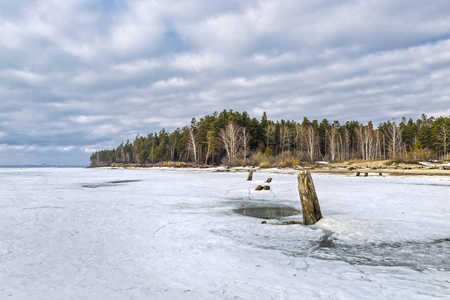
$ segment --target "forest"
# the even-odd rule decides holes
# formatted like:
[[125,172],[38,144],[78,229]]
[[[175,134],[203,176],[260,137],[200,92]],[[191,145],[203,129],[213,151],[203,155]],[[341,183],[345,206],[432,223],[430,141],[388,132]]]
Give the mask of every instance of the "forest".
[[264,111],[260,120],[250,117],[246,111],[242,113],[231,110],[225,110],[197,119],[193,118],[190,124],[170,132],[162,128],[158,133],[151,133],[146,136],[137,135],[133,141],[122,142],[116,149],[93,152],[90,158],[90,167],[98,167],[120,165],[151,166],[156,164],[173,165],[185,164],[199,166],[203,165],[250,166],[266,167],[275,166],[290,167],[303,163],[322,161],[334,162],[352,160],[382,160],[405,161],[448,160],[450,156],[450,117],[428,117],[424,114],[417,120],[403,118],[399,123],[394,120],[385,121],[376,127],[370,121],[365,125],[356,121],[347,121],[343,125],[337,121],[329,122],[326,118],[320,122],[304,117],[301,123],[293,121],[270,121]]

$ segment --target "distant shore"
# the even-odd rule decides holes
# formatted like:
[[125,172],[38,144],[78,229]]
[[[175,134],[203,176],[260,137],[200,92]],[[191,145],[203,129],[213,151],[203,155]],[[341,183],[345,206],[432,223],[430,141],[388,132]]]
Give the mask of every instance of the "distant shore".
[[280,167],[274,166],[270,168],[263,168],[250,166],[229,168],[225,166],[197,165],[192,163],[174,162],[165,162],[153,164],[119,164],[115,163],[104,167],[115,168],[158,168],[183,169],[187,168],[204,169],[218,169],[218,171],[246,171],[250,169],[254,169],[272,171],[279,170],[298,172],[307,170],[313,173],[354,174],[360,173],[360,176],[364,176],[364,173],[368,173],[368,176],[383,175],[388,174],[402,176],[428,175],[441,176],[450,176],[450,165],[439,163],[428,163],[425,165],[418,163],[400,163],[389,161],[365,161],[357,160],[358,161],[335,162],[337,163],[320,162],[312,164],[308,163],[299,166],[287,167]]
[[321,173],[344,174],[357,174],[357,172],[360,172],[360,176],[364,176],[364,173],[368,173],[370,176],[383,174],[382,175],[388,174],[393,175],[397,175],[412,176],[419,175],[442,176],[450,176],[450,170],[436,169],[399,169],[383,168],[379,169],[357,168],[353,170],[343,169],[338,168],[334,169],[326,168],[319,168],[317,169],[312,169],[311,172],[314,173]]
[[365,172],[371,175],[387,174],[398,175],[429,175],[450,176],[450,167],[448,164],[436,163],[426,163],[426,165],[418,163],[396,163],[389,161],[346,161],[348,162],[331,163],[323,164],[312,168],[310,172],[319,173],[327,173],[348,174],[360,172],[363,177]]

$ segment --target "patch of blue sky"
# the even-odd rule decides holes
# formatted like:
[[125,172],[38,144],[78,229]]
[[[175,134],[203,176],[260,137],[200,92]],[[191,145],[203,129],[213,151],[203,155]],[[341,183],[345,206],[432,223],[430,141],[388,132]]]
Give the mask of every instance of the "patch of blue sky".
[[421,44],[436,44],[442,42],[444,42],[450,40],[450,33],[445,33],[447,34],[438,35],[432,38],[427,39],[422,42]]
[[170,49],[170,52],[175,53],[180,53],[188,51],[191,47],[189,42],[184,38],[180,34],[177,30],[169,26],[168,26],[166,30],[165,31],[163,40],[167,49]]
[[100,1],[95,1],[92,5],[94,9],[100,13],[105,14],[115,14],[122,11],[126,10],[127,6],[126,1],[122,0],[98,0]]

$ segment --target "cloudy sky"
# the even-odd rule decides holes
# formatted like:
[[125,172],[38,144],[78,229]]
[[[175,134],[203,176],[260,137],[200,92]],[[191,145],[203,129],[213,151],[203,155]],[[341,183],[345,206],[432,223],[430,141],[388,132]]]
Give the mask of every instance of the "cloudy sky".
[[301,121],[304,116],[313,119],[372,121],[376,124],[383,121],[404,116],[416,119],[423,113],[429,116],[450,116],[450,2],[446,0],[266,0],[194,0],[186,1],[162,0],[0,0],[0,164],[70,164],[87,165],[92,151],[115,147],[123,141],[165,128],[169,130],[189,124],[190,119],[226,109],[245,111],[259,119],[265,110],[271,120],[287,119]]

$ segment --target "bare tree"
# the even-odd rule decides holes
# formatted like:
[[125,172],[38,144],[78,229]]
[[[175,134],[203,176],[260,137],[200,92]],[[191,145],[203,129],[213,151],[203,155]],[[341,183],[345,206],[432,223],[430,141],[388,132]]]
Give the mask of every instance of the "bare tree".
[[346,128],[345,127],[343,140],[344,150],[344,160],[349,160],[351,156],[351,138],[350,131]]
[[442,148],[443,152],[443,156],[444,158],[447,154],[448,150],[450,146],[450,131],[445,124],[443,124],[439,127],[438,131],[437,136],[438,145]]
[[379,130],[377,128],[374,132],[374,136],[375,140],[374,145],[374,153],[372,159],[381,159],[381,135]]
[[171,161],[174,161],[176,146],[177,142],[177,138],[175,134],[173,134],[170,138],[170,140],[169,144],[166,145],[166,149],[169,151],[170,155]]
[[206,155],[205,164],[206,165],[208,161],[208,158],[214,154],[217,146],[217,137],[215,133],[216,132],[212,130],[207,132],[207,151]]
[[188,150],[194,158],[194,161],[197,165],[198,157],[198,143],[195,136],[193,127],[191,126],[192,127],[188,127]]
[[376,149],[375,138],[372,124],[369,122],[370,123],[366,126],[365,126],[361,124],[358,128],[356,132],[357,137],[358,141],[358,148],[362,159],[366,160],[375,159],[377,152],[376,154]]
[[118,161],[123,163],[124,161],[125,163],[125,155],[123,143],[118,147],[119,152],[118,150]]
[[301,137],[302,135],[302,127],[300,124],[296,124],[295,126],[294,139],[294,150],[300,151],[301,153],[302,149]]
[[268,124],[266,130],[266,147],[268,147],[270,146],[270,142],[274,140],[275,138],[275,134],[276,128],[275,124],[273,124],[272,122]]
[[220,129],[219,133],[219,137],[226,152],[228,160],[228,164],[230,165],[234,163],[236,158],[237,153],[240,145],[241,140],[240,135],[241,128],[235,125],[233,121],[229,121],[225,128]]
[[397,125],[394,119],[393,122],[388,125],[387,129],[387,133],[386,137],[388,141],[389,145],[389,149],[391,154],[392,159],[399,159],[402,148],[402,130],[401,128],[397,126]]
[[306,125],[303,130],[302,133],[302,139],[303,143],[311,161],[314,161],[319,151],[319,144],[320,138],[318,133],[316,129],[311,125]]
[[241,142],[243,150],[243,159],[244,167],[246,164],[246,160],[250,149],[249,145],[250,139],[250,134],[247,128],[246,127],[242,127],[241,130]]
[[289,150],[289,149],[291,146],[291,140],[292,134],[290,128],[284,124],[280,124],[279,129],[279,134],[281,151],[283,152]]
[[328,137],[328,144],[329,152],[331,157],[331,161],[334,162],[338,153],[339,147],[339,137],[340,139],[339,133],[336,127],[334,126],[332,126],[329,132]]
[[345,159],[344,150],[344,146],[343,139],[341,134],[340,133],[337,137],[337,144],[338,150],[337,152],[339,160],[343,160]]

